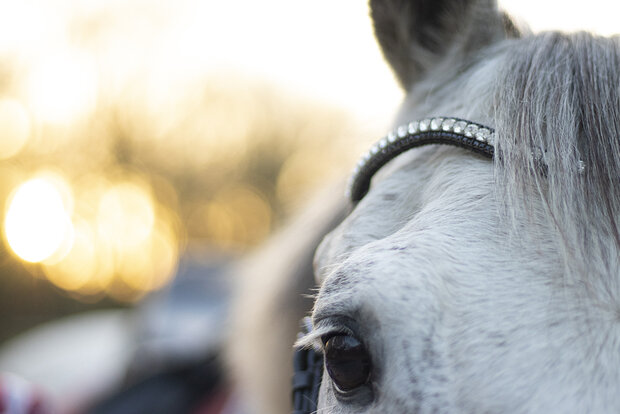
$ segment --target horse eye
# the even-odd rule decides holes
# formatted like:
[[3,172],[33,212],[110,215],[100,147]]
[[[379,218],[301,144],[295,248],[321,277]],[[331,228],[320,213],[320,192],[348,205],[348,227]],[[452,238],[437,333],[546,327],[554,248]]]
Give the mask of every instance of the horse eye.
[[338,389],[345,392],[350,391],[364,384],[368,381],[370,372],[370,358],[363,345],[358,340],[351,336],[347,335],[337,335],[329,338],[325,343],[324,348],[326,369],[331,378]]

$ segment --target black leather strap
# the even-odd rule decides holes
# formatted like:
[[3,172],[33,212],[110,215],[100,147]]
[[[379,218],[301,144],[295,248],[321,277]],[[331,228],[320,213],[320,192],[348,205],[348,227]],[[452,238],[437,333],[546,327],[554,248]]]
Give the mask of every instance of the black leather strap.
[[[294,373],[292,381],[293,414],[310,414],[316,412],[318,403],[318,397],[323,371],[323,356],[312,349],[296,349],[293,361]],[[304,331],[309,330],[308,317],[303,323]]]

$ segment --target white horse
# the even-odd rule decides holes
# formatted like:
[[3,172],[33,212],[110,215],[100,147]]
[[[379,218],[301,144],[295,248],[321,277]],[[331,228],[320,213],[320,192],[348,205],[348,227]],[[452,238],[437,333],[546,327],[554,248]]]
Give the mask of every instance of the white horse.
[[[398,129],[371,150],[356,173],[350,214],[322,240],[314,259],[315,279],[321,285],[312,311],[313,330],[298,345],[317,349],[326,359],[317,412],[324,413],[620,413],[620,148],[620,46],[617,38],[601,38],[584,33],[531,35],[524,29],[518,30],[491,0],[371,0],[371,11],[380,45],[407,95],[397,120]],[[393,147],[402,139],[411,143],[426,136],[428,142],[456,144],[468,148],[491,147],[492,160],[449,145],[430,145],[400,153]],[[275,351],[288,356],[283,337],[254,319],[255,338],[267,337]],[[253,371],[256,382],[278,368],[246,360],[237,371]],[[324,226],[316,225],[309,234],[294,233],[308,245]],[[257,345],[253,358],[273,362],[259,351],[269,347]],[[283,259],[279,266],[289,268],[300,253]],[[283,302],[273,302],[266,306],[273,314]],[[288,327],[300,311],[287,313]],[[376,169],[367,195],[364,186]],[[275,395],[265,391],[263,399]]]

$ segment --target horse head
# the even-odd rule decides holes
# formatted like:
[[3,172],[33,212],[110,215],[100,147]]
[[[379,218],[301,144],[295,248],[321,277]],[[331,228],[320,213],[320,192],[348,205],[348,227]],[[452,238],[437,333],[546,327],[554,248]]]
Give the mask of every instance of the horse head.
[[371,180],[368,192],[352,198],[350,214],[321,242],[314,259],[315,277],[320,286],[312,314],[312,330],[298,344],[324,354],[325,366],[320,389],[318,413],[445,413],[620,412],[620,229],[620,186],[620,49],[617,40],[585,34],[542,33],[537,36],[516,28],[491,0],[370,0],[371,13],[381,48],[407,95],[395,123],[405,126],[381,141],[360,165],[362,169],[400,138],[417,139],[421,119],[425,129],[451,133],[453,140],[464,134],[453,126],[458,121],[495,133],[477,140],[492,145],[492,159],[445,143],[440,135],[434,144],[395,153],[371,171],[372,179],[357,171],[354,180]]

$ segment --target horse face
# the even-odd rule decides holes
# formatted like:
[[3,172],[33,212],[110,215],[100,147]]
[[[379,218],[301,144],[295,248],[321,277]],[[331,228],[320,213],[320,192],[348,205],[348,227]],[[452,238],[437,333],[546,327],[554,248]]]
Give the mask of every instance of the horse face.
[[[558,266],[556,252],[541,250],[538,241],[529,250],[519,241],[510,241],[507,230],[501,227],[492,184],[492,163],[450,148],[433,148],[418,152],[379,180],[346,220],[323,241],[316,255],[317,275],[323,282],[313,315],[316,331],[321,333],[321,342],[329,371],[329,339],[343,335],[359,341],[370,366],[359,386],[346,389],[328,372],[324,374],[320,406],[327,412],[507,412],[533,404],[541,408],[541,401],[531,401],[546,375],[552,378],[555,373],[540,370],[564,345],[561,307],[550,306],[554,299],[552,279]],[[344,371],[344,380],[355,383],[357,373]],[[545,401],[550,410],[561,407],[558,401]],[[348,356],[337,356],[332,362],[338,375],[340,359]]]
[[[370,190],[349,215],[321,244],[315,256],[315,274],[321,285],[313,313],[314,331],[307,340],[322,349],[326,362],[319,400],[319,412],[334,413],[577,412],[616,411],[619,403],[616,390],[619,383],[616,338],[617,305],[609,318],[583,310],[592,304],[570,288],[563,274],[566,259],[558,250],[558,228],[548,222],[547,205],[542,199],[529,200],[527,218],[515,210],[513,220],[506,220],[498,194],[494,164],[456,148],[430,147],[404,153],[377,173]],[[444,14],[435,15],[429,2],[376,1],[371,1],[377,35],[392,66],[409,95],[399,116],[401,122],[437,115],[455,116],[495,126],[493,117],[498,69],[520,40],[507,39],[517,33],[489,2],[439,2]],[[600,362],[608,359],[615,362],[608,367]]]

